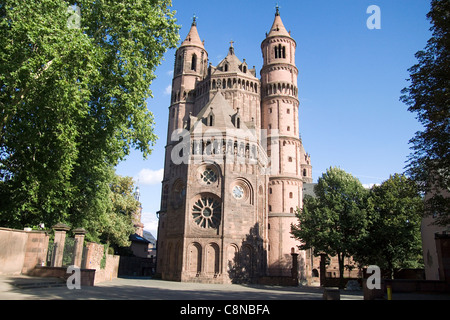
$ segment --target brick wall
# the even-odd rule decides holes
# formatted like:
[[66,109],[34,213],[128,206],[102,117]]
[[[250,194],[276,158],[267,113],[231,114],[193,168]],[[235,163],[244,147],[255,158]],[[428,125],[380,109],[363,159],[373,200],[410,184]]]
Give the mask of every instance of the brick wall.
[[105,281],[109,281],[118,277],[119,262],[120,258],[119,256],[106,254],[106,262],[104,268],[101,267],[101,262],[104,256],[104,246],[100,244],[94,243],[86,243],[87,252],[86,261],[83,267],[87,269],[96,269],[94,285],[95,284]]
[[0,275],[14,275],[25,274],[46,260],[47,250],[49,238],[48,234],[44,231],[27,231],[4,228],[0,228]]

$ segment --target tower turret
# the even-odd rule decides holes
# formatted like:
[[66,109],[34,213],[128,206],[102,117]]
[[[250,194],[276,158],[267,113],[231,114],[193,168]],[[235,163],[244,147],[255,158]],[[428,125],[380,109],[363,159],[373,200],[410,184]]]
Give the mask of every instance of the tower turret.
[[[267,129],[268,145],[268,154],[271,160],[271,171],[269,176],[268,195],[268,214],[269,230],[268,235],[270,246],[268,257],[269,272],[273,275],[290,275],[291,257],[292,250],[298,252],[298,242],[291,237],[290,230],[291,223],[296,223],[297,219],[295,215],[296,210],[302,206],[303,172],[302,162],[305,160],[302,142],[299,136],[299,125],[298,112],[299,106],[297,80],[298,70],[295,64],[296,41],[292,37],[283,24],[278,7],[277,8],[273,24],[261,45],[264,64],[261,70],[261,81],[262,99],[261,103],[262,129]],[[304,272],[304,266],[300,265],[300,269]]]
[[171,165],[170,160],[171,153],[173,146],[171,139],[172,133],[178,129],[184,129],[189,121],[189,115],[193,112],[195,100],[195,92],[197,83],[203,80],[207,76],[208,54],[204,47],[204,42],[200,40],[197,28],[196,18],[194,17],[191,27],[185,39],[176,51],[175,55],[174,76],[172,81],[171,104],[169,108],[169,115],[166,152],[164,177],[165,179]]

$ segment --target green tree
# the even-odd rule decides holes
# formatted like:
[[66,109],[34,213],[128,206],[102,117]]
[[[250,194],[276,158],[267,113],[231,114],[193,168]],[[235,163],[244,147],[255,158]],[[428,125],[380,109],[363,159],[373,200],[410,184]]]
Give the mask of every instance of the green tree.
[[[44,222],[47,226],[61,221],[76,226],[84,226],[102,218],[110,206],[109,191],[110,169],[127,156],[132,148],[138,149],[147,158],[157,137],[154,133],[154,119],[146,104],[147,98],[151,97],[150,84],[155,77],[154,72],[167,49],[175,46],[179,37],[174,12],[169,10],[170,0],[112,1],[77,1],[47,0],[37,1],[1,0],[0,6],[0,225],[19,228]],[[76,4],[81,16],[67,8]]]
[[420,196],[418,187],[416,183],[404,175],[395,174],[378,186],[376,185],[372,187],[368,200],[369,216],[369,223],[368,232],[366,238],[359,243],[359,249],[353,258],[363,265],[376,265],[383,269],[389,270],[392,279],[394,269],[403,268],[421,268],[422,252],[421,234],[420,229],[423,206],[423,202]]
[[410,155],[406,173],[412,177],[415,181],[421,184],[422,192],[427,193],[426,204],[426,210],[427,214],[440,213],[436,223],[443,226],[450,224],[450,198],[447,194],[450,190],[450,67],[450,25],[449,21],[450,11],[450,0],[431,0],[431,10],[426,17],[432,22],[432,36],[429,40],[425,49],[416,53],[417,63],[409,69],[410,75],[410,85],[402,90],[401,101],[409,106],[408,110],[417,114],[417,119],[423,126],[423,130],[417,132],[410,142],[413,153]]
[[135,197],[135,189],[133,179],[130,177],[122,177],[112,173],[112,180],[110,183],[110,190],[109,197],[111,201],[111,205],[98,222],[98,225],[93,228],[91,234],[97,233],[98,240],[99,240],[103,243],[117,247],[122,247],[129,246],[129,236],[135,232],[133,216],[140,208],[140,203]]
[[359,241],[365,237],[367,228],[366,205],[367,192],[359,181],[350,174],[339,168],[329,168],[319,179],[314,189],[316,197],[305,196],[302,210],[297,210],[298,225],[292,225],[291,233],[302,243],[299,249],[312,249],[315,255],[324,254],[338,257],[340,278],[340,286],[343,287],[344,263],[346,257],[351,257],[355,252]]

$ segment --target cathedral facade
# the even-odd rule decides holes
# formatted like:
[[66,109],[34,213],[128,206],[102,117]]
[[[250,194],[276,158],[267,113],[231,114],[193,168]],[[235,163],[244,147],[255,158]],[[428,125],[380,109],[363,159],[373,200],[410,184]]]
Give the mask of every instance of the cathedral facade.
[[238,59],[232,41],[227,55],[216,67],[208,63],[208,54],[199,36],[195,19],[186,38],[176,50],[171,102],[169,109],[168,130],[161,204],[159,215],[157,259],[157,272],[165,280],[206,282],[212,283],[253,282],[263,276],[291,276],[292,253],[298,253],[300,278],[306,278],[310,273],[306,253],[298,250],[299,242],[291,237],[290,225],[297,222],[295,210],[302,207],[303,184],[312,182],[310,157],[305,151],[300,137],[298,88],[297,84],[298,70],[295,63],[296,43],[284,26],[278,8],[272,26],[261,45],[263,64],[258,80],[255,68],[249,68],[246,61]]

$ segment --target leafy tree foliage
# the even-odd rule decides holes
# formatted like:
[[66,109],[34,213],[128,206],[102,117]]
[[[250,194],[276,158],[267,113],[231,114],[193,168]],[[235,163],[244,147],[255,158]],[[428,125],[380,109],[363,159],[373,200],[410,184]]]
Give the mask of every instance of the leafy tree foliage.
[[417,268],[421,267],[422,253],[422,247],[420,227],[423,205],[423,201],[420,196],[417,184],[404,175],[395,174],[379,186],[375,185],[371,188],[368,200],[368,226],[366,236],[358,245],[358,249],[354,257],[357,261],[363,265],[376,265],[385,270],[389,270],[392,278],[394,269],[401,268]]
[[296,212],[300,223],[292,226],[292,233],[302,244],[299,249],[313,249],[314,254],[324,254],[338,257],[340,276],[343,280],[345,258],[353,255],[359,242],[366,236],[367,220],[366,200],[367,192],[359,181],[350,174],[339,168],[329,168],[319,179],[314,191],[317,197],[305,197],[302,210]]
[[97,236],[97,241],[118,247],[122,247],[129,246],[129,236],[135,232],[134,225],[133,216],[140,208],[140,203],[135,197],[135,189],[132,177],[123,177],[113,174],[111,183],[109,197],[111,201],[111,205],[101,218],[97,221],[97,225],[92,228],[90,234]]
[[[35,1],[1,0],[0,6],[0,225],[19,228],[44,222],[47,226],[62,222],[92,230],[101,225],[108,225],[104,220],[111,207],[110,193],[111,169],[129,153],[131,148],[139,149],[144,157],[148,156],[156,139],[153,116],[147,107],[146,100],[152,95],[149,86],[155,77],[154,72],[167,49],[175,46],[178,40],[178,27],[170,7],[170,0],[110,1],[76,1],[50,0]],[[68,22],[75,13],[67,8],[76,4],[80,11],[79,28]]]
[[406,172],[416,181],[421,183],[423,192],[427,193],[426,204],[426,210],[428,214],[440,213],[436,223],[443,226],[450,224],[450,115],[450,21],[450,0],[431,0],[431,10],[427,16],[431,21],[432,36],[429,40],[425,49],[416,53],[418,63],[410,68],[410,85],[402,90],[402,101],[409,106],[408,110],[417,114],[417,118],[423,126],[423,130],[416,133],[410,141],[413,152],[410,156]]

